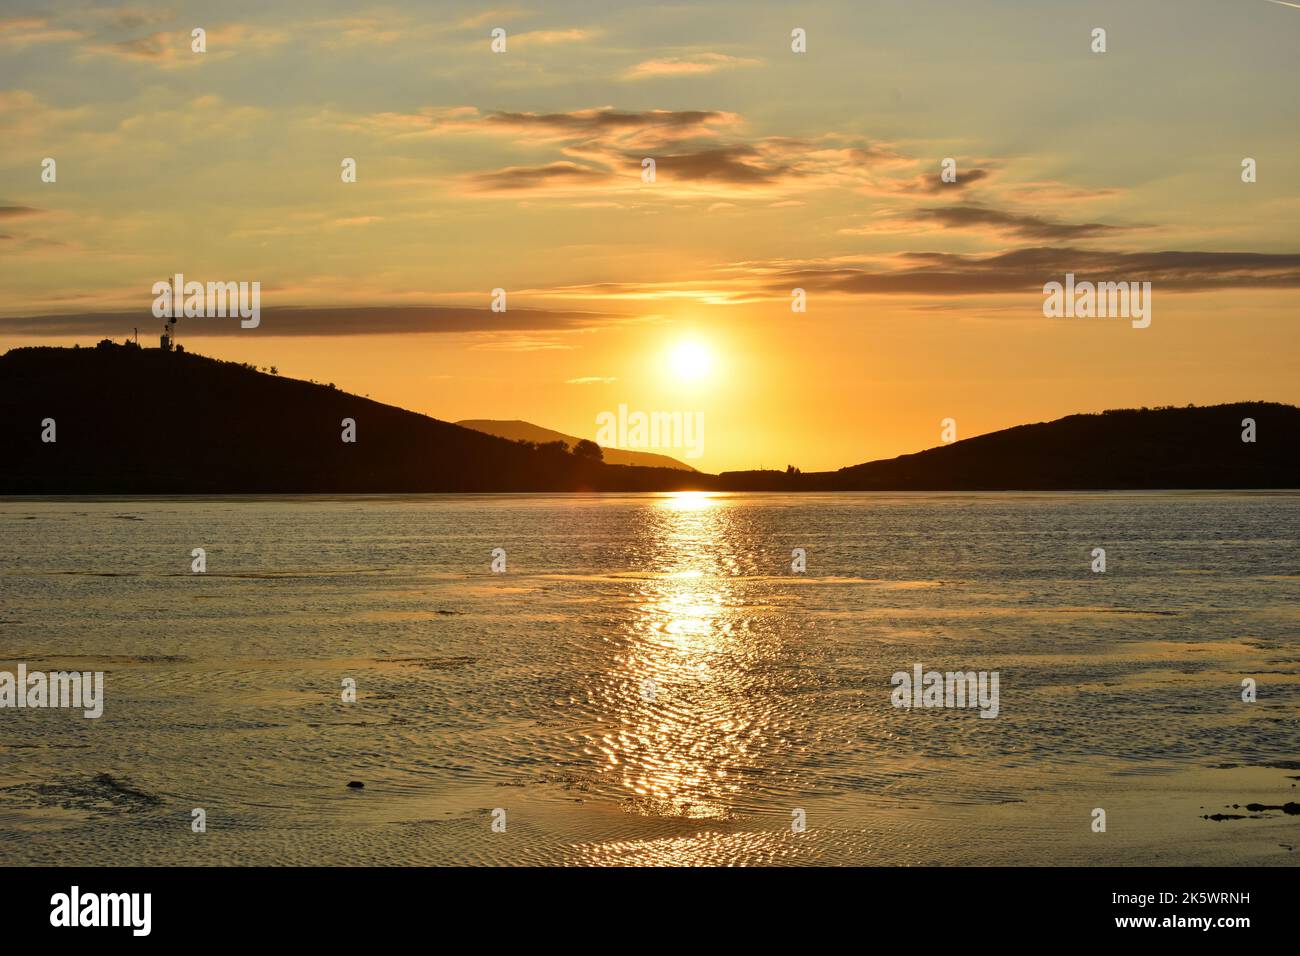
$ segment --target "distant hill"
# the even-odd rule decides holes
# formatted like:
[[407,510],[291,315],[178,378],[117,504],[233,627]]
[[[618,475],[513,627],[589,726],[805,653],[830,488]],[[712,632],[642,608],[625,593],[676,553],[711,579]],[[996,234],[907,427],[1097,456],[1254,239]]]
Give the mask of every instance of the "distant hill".
[[[1050,422],[1018,426],[915,453],[822,473],[725,472],[719,476],[720,486],[732,490],[991,490],[1300,488],[1300,407],[1258,402],[1199,407],[1118,410],[1074,415]],[[1242,442],[1242,421],[1248,417],[1256,422],[1256,442]]]
[[[1110,411],[1011,428],[920,452],[821,473],[750,471],[708,475],[675,467],[647,468],[582,459],[560,448],[517,442],[348,394],[332,386],[268,375],[249,366],[182,353],[109,344],[96,348],[21,348],[0,356],[0,494],[182,494],[746,490],[761,491],[855,491],[1300,488],[1300,408],[1273,403]],[[356,420],[357,443],[340,440],[345,417]],[[1256,420],[1257,441],[1241,442],[1243,418]],[[54,419],[57,442],[42,442],[43,420]]]
[[[674,469],[635,468],[581,459],[559,449],[538,449],[352,395],[332,387],[263,373],[249,366],[183,353],[110,344],[96,348],[21,348],[0,357],[0,494],[192,494],[674,490],[701,487],[692,474]],[[343,418],[356,420],[357,442],[341,441]],[[56,443],[41,442],[42,420],[55,419]]]
[[[521,420],[474,420],[459,420],[456,425],[515,441],[528,441],[540,444],[562,440],[571,451],[580,439]],[[603,459],[606,463],[649,467],[670,468],[693,472],[693,468],[671,457],[652,453],[631,451],[607,447],[603,449]]]

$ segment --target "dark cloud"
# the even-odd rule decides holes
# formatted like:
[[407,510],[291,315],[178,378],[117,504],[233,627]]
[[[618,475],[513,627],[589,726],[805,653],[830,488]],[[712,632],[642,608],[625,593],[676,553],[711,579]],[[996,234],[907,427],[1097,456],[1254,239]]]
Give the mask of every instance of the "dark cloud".
[[[578,186],[615,182],[627,170],[632,189],[644,158],[651,157],[665,181],[698,184],[697,192],[745,193],[802,188],[853,188],[891,194],[926,191],[933,177],[900,183],[896,179],[900,169],[916,163],[887,143],[834,133],[811,139],[783,136],[744,137],[742,118],[735,113],[717,110],[619,110],[606,107],[557,113],[483,112],[470,106],[448,109],[428,109],[416,114],[382,114],[371,118],[375,127],[404,135],[425,125],[439,132],[492,131],[510,136],[515,144],[553,147],[566,161],[534,166],[515,165],[464,176],[471,189],[482,192],[568,190]],[[965,173],[967,182],[979,182],[989,173],[982,168]]]
[[539,188],[593,185],[608,180],[609,174],[566,161],[561,161],[538,167],[509,167],[496,171],[473,175],[469,180],[476,190],[489,192],[539,189]]
[[16,218],[42,214],[46,211],[32,207],[17,205],[8,205],[0,204],[0,219],[11,218]]
[[166,33],[155,33],[147,36],[95,45],[91,48],[98,52],[106,53],[129,59],[156,60],[169,59],[174,52],[169,45],[171,39]]
[[[708,183],[732,186],[777,186],[825,172],[821,167],[807,167],[787,156],[788,146],[784,142],[779,150],[764,142],[761,147],[745,144],[733,144],[669,152],[655,151],[656,175],[665,181]],[[472,186],[479,191],[562,189],[610,182],[614,177],[613,168],[624,168],[630,180],[639,177],[646,152],[624,152],[618,155],[603,154],[592,157],[591,162],[600,164],[600,168],[564,161],[537,167],[511,167],[468,177]]]
[[963,205],[918,210],[912,217],[915,222],[935,222],[947,228],[970,228],[989,227],[1000,232],[1008,232],[1027,239],[1066,241],[1092,238],[1121,231],[1120,227],[1099,223],[1059,223],[1037,216],[1011,213],[972,203]]
[[1061,279],[1069,271],[1080,281],[1151,281],[1156,288],[1183,291],[1241,289],[1300,288],[1300,254],[1174,251],[1130,253],[1085,250],[1067,247],[1039,247],[981,257],[941,253],[907,253],[896,258],[899,267],[876,270],[858,267],[790,269],[771,281],[770,290],[787,294],[790,288],[798,287],[850,294],[891,294],[958,295],[1041,291],[1044,282]]
[[[564,331],[592,326],[616,317],[602,313],[511,308],[503,314],[484,309],[445,307],[361,307],[353,308],[263,308],[259,328],[243,329],[236,318],[182,318],[177,322],[181,338],[237,335],[243,337],[337,336],[439,333],[534,331]],[[0,334],[61,336],[78,335],[106,336],[121,340],[137,326],[143,331],[160,328],[163,320],[154,317],[149,307],[137,311],[36,316],[0,317]]]
[[[671,180],[722,182],[743,185],[760,185],[772,183],[792,170],[790,165],[765,156],[756,148],[746,145],[731,145],[701,150],[656,156],[656,172]],[[639,167],[641,159],[628,156],[629,160],[635,159]]]
[[971,186],[989,179],[993,174],[993,170],[984,168],[974,168],[960,173],[956,181],[951,183],[943,182],[939,175],[928,173],[917,177],[900,185],[897,191],[904,193],[916,194],[939,195],[958,192]]

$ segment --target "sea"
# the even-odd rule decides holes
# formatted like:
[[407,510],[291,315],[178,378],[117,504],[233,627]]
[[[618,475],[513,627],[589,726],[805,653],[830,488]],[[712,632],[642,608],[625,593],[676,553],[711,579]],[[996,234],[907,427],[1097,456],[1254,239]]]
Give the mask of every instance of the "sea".
[[[0,671],[103,673],[102,716],[71,707],[0,707],[0,864],[77,865],[1288,865],[1300,857],[1300,492],[470,495],[0,499]],[[903,675],[996,675],[996,711],[941,694],[900,700]]]

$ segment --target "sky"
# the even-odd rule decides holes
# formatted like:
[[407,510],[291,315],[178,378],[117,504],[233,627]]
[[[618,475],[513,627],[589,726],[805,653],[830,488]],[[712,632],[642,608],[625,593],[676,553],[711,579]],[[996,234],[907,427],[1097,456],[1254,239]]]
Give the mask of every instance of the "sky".
[[[1256,400],[1300,403],[1300,134],[1300,8],[1270,0],[630,3],[175,3],[152,5],[0,2],[0,349],[139,337],[156,347],[153,283],[166,277],[260,283],[262,318],[255,330],[224,317],[180,319],[177,338],[190,350],[319,381],[443,419],[511,418],[594,439],[602,412],[681,412],[704,420],[703,453],[688,463],[707,472],[757,467],[824,470],[937,446],[948,418],[958,438],[1103,408]],[[1150,282],[1150,326],[1137,329],[1126,316],[1046,317],[1043,286],[1070,273],[1080,280]],[[356,182],[343,182],[343,160],[356,160]],[[493,289],[505,289],[506,311],[492,311]],[[493,52],[493,29],[505,30],[505,52]],[[792,309],[793,289],[804,289],[806,312]],[[205,52],[192,50],[194,28],[204,29]],[[1243,182],[1244,159],[1254,159],[1255,182]]]

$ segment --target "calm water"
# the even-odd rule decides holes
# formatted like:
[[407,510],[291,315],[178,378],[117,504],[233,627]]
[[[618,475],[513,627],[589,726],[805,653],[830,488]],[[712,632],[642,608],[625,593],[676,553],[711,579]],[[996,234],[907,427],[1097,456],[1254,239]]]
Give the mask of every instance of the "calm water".
[[[69,710],[0,710],[0,863],[587,864],[1296,863],[1300,816],[1224,808],[1295,801],[1300,770],[1300,494],[409,497],[0,500],[0,668],[105,670],[105,716],[91,721]],[[941,670],[999,671],[1000,716],[981,720],[976,710],[894,709],[889,675],[918,663]],[[807,549],[807,573],[790,573],[791,549]],[[1241,702],[1242,677],[1258,680],[1259,701]],[[208,573],[190,573],[194,547],[207,549]],[[1108,572],[1091,573],[1092,548],[1106,548]],[[507,550],[507,573],[490,572],[492,548]],[[207,833],[190,832],[194,807],[207,810]],[[356,680],[358,702],[341,702],[343,679]],[[1095,807],[1107,810],[1107,832],[1090,830]],[[505,810],[506,832],[492,832],[494,809]],[[806,815],[806,833],[791,832],[796,809]]]

